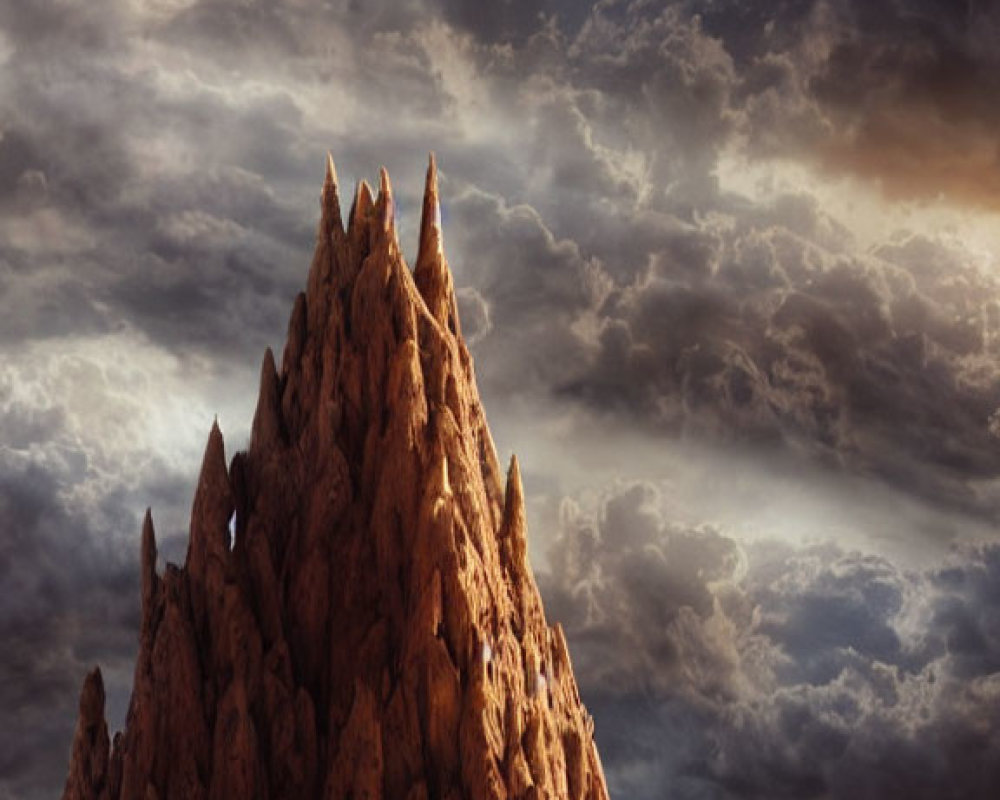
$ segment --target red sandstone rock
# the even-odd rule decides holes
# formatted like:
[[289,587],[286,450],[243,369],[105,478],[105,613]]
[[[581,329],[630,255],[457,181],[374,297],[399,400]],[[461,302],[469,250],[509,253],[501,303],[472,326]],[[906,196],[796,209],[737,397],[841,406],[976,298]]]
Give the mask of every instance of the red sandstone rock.
[[95,797],[104,800],[109,797],[108,773],[109,751],[109,738],[104,716],[105,695],[101,671],[96,668],[85,679],[79,703],[79,714],[74,739],[69,773],[63,795],[64,800],[88,800]]
[[[222,433],[212,426],[196,492],[186,564],[157,576],[154,527],[148,512],[142,534],[142,616],[140,646],[126,728],[109,750],[100,673],[95,670],[84,685],[65,798],[120,800],[180,798],[385,798],[391,800],[608,797],[589,718],[580,701],[562,631],[548,627],[528,562],[519,466],[512,460],[504,488],[459,323],[450,273],[443,254],[434,159],[428,170],[416,269],[410,273],[397,246],[391,185],[383,170],[377,199],[360,183],[345,231],[332,161],[328,162],[318,240],[305,294],[295,300],[280,373],[269,350],[264,357],[250,446],[226,467]],[[227,526],[234,512],[236,534],[231,547]]]

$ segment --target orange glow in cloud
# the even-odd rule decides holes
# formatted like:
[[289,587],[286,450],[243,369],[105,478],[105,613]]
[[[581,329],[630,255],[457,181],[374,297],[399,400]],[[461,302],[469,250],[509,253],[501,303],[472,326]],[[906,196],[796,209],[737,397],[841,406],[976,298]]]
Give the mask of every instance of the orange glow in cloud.
[[877,181],[888,200],[942,200],[953,204],[973,206],[983,210],[1000,211],[1000,162],[997,134],[980,121],[952,121],[945,119],[935,109],[914,107],[905,109],[889,109],[869,117],[819,148],[820,163],[827,169]]

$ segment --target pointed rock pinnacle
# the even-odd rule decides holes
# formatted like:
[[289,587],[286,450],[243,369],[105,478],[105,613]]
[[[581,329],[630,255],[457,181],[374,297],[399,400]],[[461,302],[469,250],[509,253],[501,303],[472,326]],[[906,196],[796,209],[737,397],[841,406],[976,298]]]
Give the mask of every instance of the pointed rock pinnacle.
[[158,589],[159,580],[156,571],[157,549],[154,528],[151,513],[151,509],[147,508],[143,523],[142,531],[140,565],[141,571],[141,588],[142,624],[144,629],[150,624],[154,605]]
[[336,191],[338,184],[337,174],[334,160],[331,153],[327,152],[326,171],[324,183],[324,193],[325,193],[332,189],[332,190]]
[[358,184],[356,190],[354,206],[351,212],[361,219],[366,219],[374,207],[374,203],[373,194],[370,186],[366,180],[362,179]]
[[417,264],[430,261],[439,265],[443,263],[444,258],[443,249],[443,238],[441,228],[440,204],[438,192],[436,160],[432,152],[429,157],[429,163],[426,176],[423,203]]
[[326,172],[321,197],[322,204],[321,233],[327,237],[337,232],[343,232],[343,227],[338,189],[338,183],[336,169],[332,156],[328,153],[326,163]]
[[105,795],[109,758],[109,738],[104,716],[105,708],[105,692],[100,669],[95,667],[86,677],[79,701],[79,714],[73,743],[70,772],[64,789],[63,800],[94,800]]
[[195,625],[202,637],[208,636],[208,609],[218,598],[224,579],[224,569],[230,541],[228,524],[234,505],[225,457],[223,436],[216,420],[213,424],[207,442],[192,510],[189,544],[185,564],[188,575]]
[[414,281],[430,312],[440,325],[458,333],[458,317],[451,275],[444,255],[437,178],[436,160],[432,152],[429,157],[425,184],[417,261],[414,271]]
[[359,183],[345,237],[324,235],[339,219],[335,168],[327,161],[320,232],[306,292],[296,298],[279,376],[272,351],[265,351],[250,446],[226,464],[222,431],[213,423],[196,488],[186,563],[156,572],[156,542],[150,513],[144,519],[140,562],[143,617],[127,723],[110,755],[99,672],[87,676],[65,796],[67,800],[220,800],[224,798],[420,800],[608,800],[590,719],[581,703],[562,632],[549,626],[527,560],[524,500],[518,461],[512,458],[505,489],[467,350],[461,337],[451,277],[442,247],[436,166],[431,156],[426,182],[418,263],[411,277],[396,241],[392,187],[383,169],[377,204],[366,182]]
[[500,536],[501,541],[509,568],[515,571],[527,570],[527,550],[526,529],[523,492],[518,459],[513,454],[508,469]]
[[395,244],[395,214],[394,201],[391,182],[386,169],[383,165],[380,169],[380,187],[378,197],[376,201],[377,237],[386,239]]
[[358,248],[362,243],[367,247],[369,224],[369,218],[373,211],[375,205],[371,189],[367,182],[362,179],[357,185],[354,198],[349,216],[348,234],[354,252],[358,252]]
[[281,440],[282,423],[281,416],[281,402],[279,380],[272,350],[267,347],[261,368],[258,401],[253,423],[251,437],[251,448],[266,448],[276,446]]
[[213,522],[227,522],[231,501],[223,435],[216,419],[211,427],[204,454],[194,502],[194,515],[200,518],[211,516]]

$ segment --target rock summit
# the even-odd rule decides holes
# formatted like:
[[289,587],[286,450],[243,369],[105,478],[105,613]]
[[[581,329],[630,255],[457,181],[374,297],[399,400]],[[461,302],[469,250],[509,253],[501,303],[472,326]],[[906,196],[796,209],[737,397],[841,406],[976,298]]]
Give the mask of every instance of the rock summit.
[[444,254],[434,157],[427,172],[417,262],[411,272],[397,244],[392,187],[383,169],[377,196],[361,181],[344,224],[333,160],[328,160],[316,247],[306,290],[295,299],[280,367],[269,349],[264,356],[249,448],[227,459],[219,426],[211,428],[195,495],[185,564],[158,571],[153,519],[147,511],[141,538],[141,626],[134,682],[125,730],[108,739],[101,674],[95,668],[84,683],[64,800],[382,798],[389,800],[545,798],[605,800],[607,793],[589,716],[581,703],[562,629],[547,624],[527,555],[522,487],[516,459],[502,474],[477,391],[472,361],[462,337],[451,275]]

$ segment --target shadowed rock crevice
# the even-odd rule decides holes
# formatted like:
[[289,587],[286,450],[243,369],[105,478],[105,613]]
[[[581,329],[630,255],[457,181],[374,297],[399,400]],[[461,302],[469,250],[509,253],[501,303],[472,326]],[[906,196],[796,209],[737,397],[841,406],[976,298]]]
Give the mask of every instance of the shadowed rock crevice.
[[195,496],[186,563],[157,575],[153,519],[147,514],[142,533],[142,616],[140,646],[126,728],[109,748],[99,671],[86,678],[65,798],[147,799],[152,798],[607,798],[590,719],[580,701],[561,629],[548,627],[528,561],[519,466],[512,460],[505,488],[460,329],[453,285],[443,250],[434,159],[428,169],[416,269],[408,269],[397,243],[391,182],[383,169],[377,198],[360,183],[344,230],[335,166],[328,160],[316,249],[304,293],[295,300],[280,370],[270,350],[264,356],[250,446],[226,464],[222,432],[213,424]]

